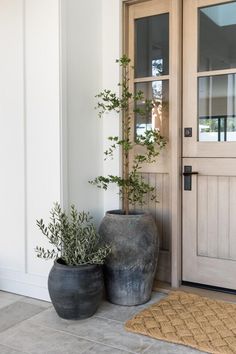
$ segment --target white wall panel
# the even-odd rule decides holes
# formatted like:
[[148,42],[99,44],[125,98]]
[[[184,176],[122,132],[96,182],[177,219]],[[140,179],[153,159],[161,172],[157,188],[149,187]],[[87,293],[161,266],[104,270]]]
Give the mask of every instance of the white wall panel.
[[[117,84],[120,80],[120,68],[115,61],[121,56],[122,50],[122,6],[121,8],[122,2],[119,0],[102,0],[102,51],[103,55],[102,68],[102,84],[103,88],[107,88],[117,92],[119,91]],[[120,128],[120,121],[117,114],[110,114],[103,117],[103,149],[106,150],[108,145],[107,136],[119,136]],[[104,197],[104,213],[108,210],[119,208],[120,203],[119,199],[118,190],[115,186],[111,186],[108,191],[105,192]],[[112,174],[119,175],[121,170],[119,154],[117,150],[113,160],[104,161],[104,175]]]
[[89,184],[88,181],[103,173],[103,121],[97,117],[97,111],[94,110],[96,100],[94,96],[102,89],[102,33],[101,29],[102,17],[102,13],[101,0],[88,0],[84,1],[72,0],[64,0],[62,3],[62,48],[64,84],[66,87],[66,97],[63,103],[67,108],[64,110],[67,128],[67,147],[68,168],[67,185],[63,186],[68,190],[68,204],[75,203],[80,210],[90,211],[94,218],[99,223],[103,215],[103,192],[95,187]]
[[1,168],[0,179],[0,222],[1,226],[0,239],[0,268],[6,268],[20,271],[24,271],[24,256],[25,246],[24,242],[25,232],[25,215],[24,192],[24,118],[23,91],[23,49],[22,45],[23,39],[23,26],[22,9],[23,1],[19,0],[0,0],[0,97],[0,164]]
[[1,164],[0,185],[0,195],[1,199],[0,212],[1,231],[0,240],[0,289],[40,298],[48,299],[47,284],[47,277],[51,264],[37,259],[34,249],[37,244],[47,245],[46,241],[36,227],[36,218],[48,218],[48,212],[52,205],[53,201],[60,200],[60,128],[59,105],[59,9],[57,0],[0,0],[0,122],[0,160]]
[[35,274],[46,275],[52,262],[44,262],[35,258],[34,249],[36,244],[42,243],[44,241],[40,231],[36,229],[36,219],[41,217],[48,218],[48,214],[49,210],[52,206],[53,202],[60,201],[60,137],[59,100],[59,15],[58,0],[25,0],[25,77],[26,97],[25,101],[26,107],[26,133],[27,157],[26,161],[27,171],[27,262],[27,272]]

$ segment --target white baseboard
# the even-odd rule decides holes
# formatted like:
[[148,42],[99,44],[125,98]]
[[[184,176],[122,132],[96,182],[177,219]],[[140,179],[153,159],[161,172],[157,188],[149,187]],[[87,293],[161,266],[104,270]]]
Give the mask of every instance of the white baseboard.
[[50,301],[47,285],[47,277],[40,276],[28,274],[21,272],[17,272],[12,270],[0,268],[0,290],[9,292],[30,297],[41,300]]

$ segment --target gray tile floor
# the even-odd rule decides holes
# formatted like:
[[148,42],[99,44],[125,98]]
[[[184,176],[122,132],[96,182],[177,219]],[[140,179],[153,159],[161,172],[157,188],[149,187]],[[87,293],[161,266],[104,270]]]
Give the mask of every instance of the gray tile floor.
[[[124,322],[146,306],[148,304],[135,307],[125,307],[114,305],[104,301],[95,315],[87,320],[77,321],[62,320],[56,314],[50,303],[45,302],[4,292],[0,292],[0,354],[21,354],[25,353],[32,354],[82,354],[91,353],[98,354],[102,353],[115,354],[139,353],[152,354],[197,354],[201,352],[187,347],[172,344],[156,340],[140,335],[129,333],[124,329]],[[155,302],[164,297],[165,295],[161,293],[153,293],[150,303]]]

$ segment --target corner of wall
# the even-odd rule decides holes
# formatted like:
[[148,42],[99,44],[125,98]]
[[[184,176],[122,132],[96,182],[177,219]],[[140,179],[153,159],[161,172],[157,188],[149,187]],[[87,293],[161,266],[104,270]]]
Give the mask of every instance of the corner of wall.
[[[116,59],[120,57],[122,52],[122,3],[118,0],[102,0],[102,47],[103,59],[102,66],[103,70],[102,83],[103,88],[109,88],[116,92],[120,89],[117,85],[120,79],[120,67],[115,63]],[[103,118],[103,130],[104,152],[107,147],[107,137],[113,135],[120,135],[120,120],[117,114],[109,114],[109,116]],[[107,210],[119,208],[120,202],[117,188],[114,187],[105,192],[104,201],[104,214]],[[121,161],[119,153],[118,151],[114,159],[111,161],[104,161],[103,169],[104,175],[109,174],[114,174],[119,175],[121,170]]]

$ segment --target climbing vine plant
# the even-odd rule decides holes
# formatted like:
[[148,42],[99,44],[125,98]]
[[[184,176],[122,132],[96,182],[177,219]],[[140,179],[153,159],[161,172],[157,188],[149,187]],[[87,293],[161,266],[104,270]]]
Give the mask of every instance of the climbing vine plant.
[[[121,58],[116,61],[122,68],[122,80],[118,85],[121,89],[120,96],[108,89],[104,90],[97,95],[98,102],[96,107],[99,117],[102,117],[105,113],[114,112],[122,116],[122,133],[121,137],[117,136],[112,136],[108,137],[110,144],[109,148],[104,152],[105,159],[113,157],[114,151],[121,146],[122,152],[123,170],[122,176],[113,175],[99,176],[94,179],[90,183],[106,190],[110,184],[118,185],[123,203],[123,210],[124,214],[129,214],[130,209],[130,205],[141,205],[145,204],[145,195],[150,192],[151,199],[156,200],[155,188],[149,185],[140,174],[141,169],[143,164],[154,163],[161,151],[166,146],[166,139],[160,133],[158,129],[148,129],[143,134],[138,136],[134,139],[132,132],[132,126],[135,113],[144,116],[150,114],[154,106],[152,101],[144,97],[144,93],[140,90],[134,93],[130,91],[129,87],[130,81],[130,70],[135,69],[131,65],[131,61],[125,54]],[[134,154],[135,148],[140,145],[142,153]]]

